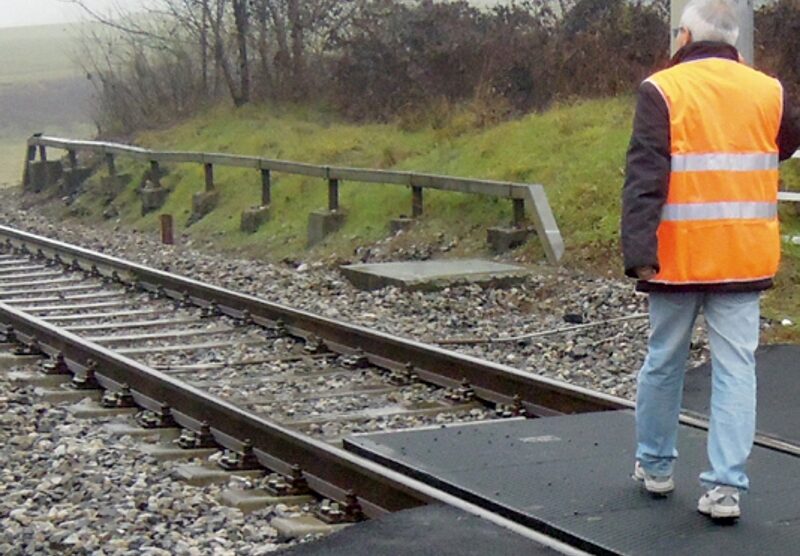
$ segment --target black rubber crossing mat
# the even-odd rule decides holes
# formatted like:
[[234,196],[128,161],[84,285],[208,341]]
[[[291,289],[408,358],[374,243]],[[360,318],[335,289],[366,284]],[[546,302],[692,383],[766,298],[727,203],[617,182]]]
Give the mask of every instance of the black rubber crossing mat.
[[[800,346],[788,345],[776,345],[760,347],[756,353],[758,390],[757,399],[757,428],[760,433],[794,444],[800,445]],[[684,409],[700,414],[707,417],[710,410],[711,372],[711,364],[707,363],[686,373],[683,404]]]
[[402,555],[425,556],[518,556],[522,555],[539,556],[557,556],[558,553],[482,519],[448,506],[430,505],[385,516],[381,518],[354,525],[315,542],[296,546],[281,553],[293,556],[398,556]]
[[719,525],[695,511],[697,500],[702,491],[696,476],[706,467],[705,431],[682,425],[679,432],[680,456],[676,470],[677,490],[668,498],[655,498],[643,491],[631,477],[634,460],[634,419],[631,412],[608,412],[527,420],[516,420],[354,436],[344,441],[347,449],[414,477],[588,551],[599,554],[654,555],[724,554],[728,556],[763,554],[795,554],[800,552],[800,458],[755,446],[749,467],[752,489],[742,500],[743,517],[734,525]]

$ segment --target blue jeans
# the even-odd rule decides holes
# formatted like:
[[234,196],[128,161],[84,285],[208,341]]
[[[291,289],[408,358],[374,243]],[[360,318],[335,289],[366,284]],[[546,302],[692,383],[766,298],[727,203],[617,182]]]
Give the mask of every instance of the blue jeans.
[[684,379],[692,332],[697,313],[702,308],[708,328],[712,362],[712,381],[711,410],[707,449],[711,469],[702,473],[699,478],[705,486],[726,485],[746,490],[750,485],[744,468],[754,443],[756,400],[755,353],[759,338],[759,292],[740,293],[650,293],[650,330],[648,355],[639,374],[636,405],[637,458],[646,472],[657,477],[671,475],[677,455],[676,442]]

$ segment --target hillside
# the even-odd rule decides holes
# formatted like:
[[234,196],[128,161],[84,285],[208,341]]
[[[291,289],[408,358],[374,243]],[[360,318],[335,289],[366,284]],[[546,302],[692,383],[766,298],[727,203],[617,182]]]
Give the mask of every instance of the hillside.
[[[168,130],[141,135],[138,143],[155,149],[212,151],[259,155],[306,162],[362,167],[414,170],[450,175],[545,184],[568,243],[575,245],[613,246],[618,216],[617,202],[631,115],[631,103],[628,98],[584,103],[481,129],[470,112],[459,112],[442,123],[409,131],[400,125],[354,125],[341,122],[324,112],[297,109],[271,110],[249,108],[238,110],[221,109]],[[279,256],[304,248],[307,212],[325,207],[326,191],[323,180],[276,175],[273,220],[251,237],[238,232],[238,216],[242,209],[257,203],[259,192],[258,172],[220,168],[215,175],[224,201],[217,211],[185,230],[191,194],[202,189],[202,168],[184,165],[172,168],[164,183],[175,190],[163,211],[175,214],[179,228],[198,238],[216,232],[226,232],[220,239],[224,247],[266,249]],[[350,247],[385,237],[388,219],[410,212],[410,196],[404,187],[345,184],[342,188],[342,206],[350,212],[346,228],[334,242],[336,247]],[[511,219],[510,203],[465,195],[426,192],[424,225],[429,230],[483,241],[484,231],[475,227],[502,223]],[[141,218],[133,203],[121,203],[124,223],[146,228],[156,226],[156,214]],[[133,201],[132,189],[127,200]]]
[[[544,184],[568,249],[565,264],[594,272],[619,274],[618,236],[619,196],[634,104],[631,97],[581,102],[491,126],[478,126],[475,114],[465,109],[427,124],[356,125],[343,122],[325,111],[292,107],[277,109],[250,107],[240,109],[220,108],[170,129],[140,135],[137,143],[154,149],[228,152],[335,165],[422,171],[443,174]],[[196,244],[268,259],[330,257],[352,260],[354,251],[388,237],[388,220],[410,212],[410,193],[402,186],[342,183],[340,204],[349,213],[345,228],[320,246],[306,251],[307,213],[326,207],[326,186],[322,179],[274,175],[272,217],[257,233],[250,235],[238,231],[241,211],[259,202],[258,171],[220,168],[214,173],[222,202],[209,216],[187,227],[192,194],[203,189],[202,167],[194,165],[173,165],[162,182],[173,190],[162,211],[175,215],[177,231]],[[422,244],[448,245],[448,255],[485,255],[485,227],[510,222],[511,203],[481,197],[441,192],[426,192],[424,218],[408,233],[392,240],[390,248],[410,250]],[[795,286],[800,272],[800,247],[787,243],[779,287],[769,296],[772,314],[800,315],[800,294]],[[138,177],[114,202],[121,215],[105,224],[156,231],[158,215],[141,216],[136,190],[144,165],[120,161],[120,170]],[[68,212],[101,221],[105,207],[99,198],[96,179],[87,193],[71,206]],[[782,206],[783,234],[800,235],[800,222],[792,206]],[[782,174],[787,187],[800,190],[800,160],[785,164]],[[513,254],[517,259],[534,262],[541,259],[541,251],[533,241]]]

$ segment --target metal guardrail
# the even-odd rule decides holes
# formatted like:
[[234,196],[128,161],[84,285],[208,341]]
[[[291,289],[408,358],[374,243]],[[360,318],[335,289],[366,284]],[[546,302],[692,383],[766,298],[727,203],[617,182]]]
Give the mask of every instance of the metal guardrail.
[[110,174],[115,175],[115,156],[122,156],[149,163],[156,176],[160,165],[170,163],[187,163],[204,164],[206,171],[206,191],[214,191],[213,166],[222,166],[248,168],[262,171],[262,205],[270,205],[271,172],[278,172],[327,179],[329,190],[329,210],[339,210],[338,190],[340,181],[402,185],[412,188],[412,216],[419,217],[423,209],[423,188],[483,195],[512,200],[515,227],[523,227],[528,216],[533,224],[549,261],[555,264],[563,257],[564,243],[542,185],[461,178],[434,174],[316,165],[261,157],[213,153],[174,151],[156,151],[117,143],[75,140],[39,135],[34,135],[28,141],[24,181],[29,180],[28,163],[36,161],[37,149],[41,161],[47,161],[46,147],[68,150],[71,168],[77,167],[76,151],[91,151],[105,156]]

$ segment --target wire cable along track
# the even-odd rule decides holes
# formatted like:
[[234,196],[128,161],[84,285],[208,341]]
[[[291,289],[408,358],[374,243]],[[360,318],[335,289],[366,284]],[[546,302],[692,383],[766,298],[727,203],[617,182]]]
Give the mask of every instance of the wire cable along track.
[[[300,475],[312,490],[370,518],[436,501],[444,502],[570,552],[570,548],[493,513],[341,449],[341,438],[354,432],[405,428],[517,416],[538,417],[565,414],[633,409],[631,402],[458,353],[326,318],[0,225],[0,322],[7,324],[6,341],[25,344],[28,353],[49,355],[51,372],[72,372],[79,387],[98,385],[113,396],[126,396],[157,419],[170,420],[196,434],[210,432],[216,445],[231,451],[228,459],[236,466],[246,461],[289,477]],[[798,455],[800,447],[761,435],[757,442],[769,447]],[[683,415],[683,422],[704,428],[704,417]]]

